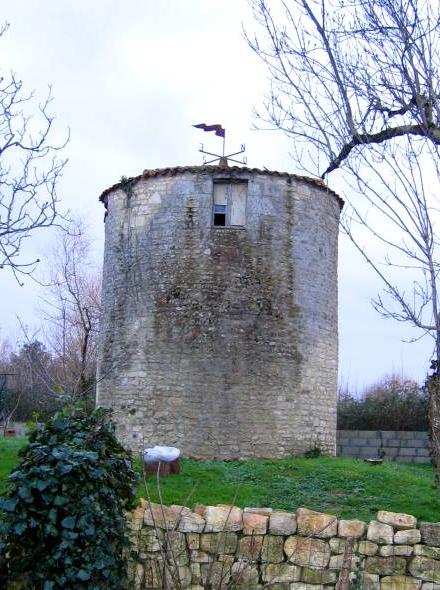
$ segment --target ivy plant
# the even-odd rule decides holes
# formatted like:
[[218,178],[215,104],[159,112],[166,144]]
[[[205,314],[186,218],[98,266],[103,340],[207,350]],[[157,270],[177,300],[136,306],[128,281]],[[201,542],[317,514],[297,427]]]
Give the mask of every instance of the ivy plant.
[[126,557],[128,544],[124,511],[132,507],[134,502],[136,478],[129,455],[116,439],[114,425],[110,419],[108,410],[98,409],[91,412],[83,406],[74,406],[57,413],[45,425],[37,426],[30,436],[29,443],[21,452],[21,462],[10,475],[8,493],[0,501],[0,587],[52,590],[67,589],[82,590],[121,589],[125,587]]

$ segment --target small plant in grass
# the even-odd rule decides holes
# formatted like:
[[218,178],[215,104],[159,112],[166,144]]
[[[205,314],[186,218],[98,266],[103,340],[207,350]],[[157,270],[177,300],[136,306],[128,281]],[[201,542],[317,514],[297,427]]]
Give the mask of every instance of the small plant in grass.
[[0,500],[0,510],[4,512],[0,518],[0,587],[29,588],[36,590],[59,590],[68,588],[78,590],[123,589],[125,584],[127,538],[124,510],[133,507],[136,478],[129,455],[117,441],[108,410],[100,409],[90,412],[81,404],[59,412],[45,424],[37,426],[29,438],[29,444],[20,451],[21,462],[10,475],[8,494]]
[[304,457],[308,459],[312,459],[317,458],[322,456],[322,451],[320,447],[318,446],[313,446],[313,447],[304,452]]

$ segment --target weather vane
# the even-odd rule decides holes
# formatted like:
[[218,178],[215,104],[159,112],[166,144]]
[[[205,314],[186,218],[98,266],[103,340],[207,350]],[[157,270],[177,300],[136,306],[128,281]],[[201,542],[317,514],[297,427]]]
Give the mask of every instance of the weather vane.
[[226,130],[219,124],[208,125],[204,123],[200,123],[192,126],[207,132],[214,131],[216,136],[223,138],[222,155],[215,154],[204,150],[203,144],[200,144],[199,152],[211,156],[215,157],[211,160],[207,161],[206,156],[204,157],[203,162],[206,165],[219,161],[219,165],[226,167],[228,166],[228,160],[240,164],[246,164],[248,159],[244,156],[242,161],[234,159],[233,156],[236,156],[245,152],[245,144],[241,144],[241,147],[239,151],[225,155],[225,140]]

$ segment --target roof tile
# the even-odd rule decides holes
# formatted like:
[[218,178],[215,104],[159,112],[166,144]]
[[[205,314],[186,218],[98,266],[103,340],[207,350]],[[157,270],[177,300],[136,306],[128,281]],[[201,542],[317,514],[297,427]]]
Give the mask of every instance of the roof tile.
[[[130,182],[136,182],[144,178],[148,178],[160,176],[173,176],[184,173],[201,174],[224,173],[233,176],[238,173],[257,174],[261,174],[271,176],[286,177],[314,185],[325,190],[337,198],[341,207],[344,205],[343,199],[334,191],[326,186],[326,185],[320,178],[313,178],[285,172],[272,171],[265,169],[252,168],[236,166],[230,166],[226,167],[220,166],[181,166],[156,169],[145,169],[142,174],[126,179]],[[119,187],[121,183],[119,182],[104,190],[98,199],[106,205],[106,196],[111,192]]]

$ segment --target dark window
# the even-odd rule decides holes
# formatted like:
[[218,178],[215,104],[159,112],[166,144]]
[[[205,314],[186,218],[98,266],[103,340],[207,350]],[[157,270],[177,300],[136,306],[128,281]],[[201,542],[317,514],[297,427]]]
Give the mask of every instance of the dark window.
[[214,206],[214,226],[225,226],[226,224],[226,205],[222,205],[216,204]]

